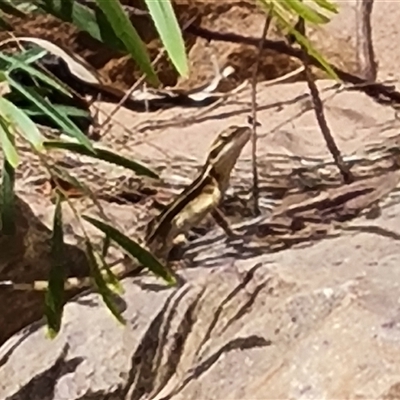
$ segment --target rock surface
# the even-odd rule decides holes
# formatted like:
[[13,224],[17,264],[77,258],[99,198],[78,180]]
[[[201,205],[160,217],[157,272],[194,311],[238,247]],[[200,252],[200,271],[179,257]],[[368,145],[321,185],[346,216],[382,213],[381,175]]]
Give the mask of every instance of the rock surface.
[[[54,341],[45,340],[43,328],[30,329],[29,335],[17,334],[0,349],[0,397],[4,399],[128,399],[150,398],[154,399],[331,398],[397,398],[400,384],[399,317],[400,277],[398,243],[384,238],[360,233],[321,242],[310,248],[293,250],[211,269],[201,268],[185,271],[188,283],[178,289],[166,289],[150,278],[138,282],[134,278],[123,280],[126,292],[120,305],[127,322],[126,326],[119,325],[101,303],[97,294],[82,295],[66,307],[62,332]],[[398,206],[385,212],[375,223],[395,230],[400,210]]]
[[[18,195],[16,199],[16,235],[10,236],[0,233],[0,279],[17,281],[30,282],[34,280],[47,279],[51,264],[51,240],[52,232],[34,212],[30,205],[34,204],[36,209],[46,210],[44,204],[35,196],[30,197],[26,195],[22,198]],[[32,322],[42,317],[44,297],[41,292],[16,292],[6,288],[1,288],[0,293],[0,344],[4,342],[11,335]],[[74,276],[85,276],[89,269],[84,251],[73,245],[67,243],[65,256],[68,274]]]

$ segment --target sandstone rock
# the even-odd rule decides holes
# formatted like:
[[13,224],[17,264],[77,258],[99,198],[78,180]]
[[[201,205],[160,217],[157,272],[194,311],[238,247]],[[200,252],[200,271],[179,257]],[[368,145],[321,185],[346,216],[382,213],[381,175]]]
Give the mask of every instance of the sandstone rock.
[[[124,327],[113,319],[96,294],[90,293],[79,297],[67,305],[61,334],[52,342],[45,338],[43,326],[35,324],[29,335],[17,334],[0,349],[0,398],[17,400],[36,399],[162,399],[323,398],[392,398],[399,384],[400,360],[398,299],[400,295],[400,278],[398,245],[395,241],[365,233],[325,240],[309,248],[300,248],[239,262],[234,266],[223,265],[209,269],[200,267],[183,272],[188,282],[181,288],[165,288],[162,283],[152,278],[128,278],[123,281],[126,292],[119,304],[127,323]],[[400,207],[385,211],[376,224],[395,230]],[[360,219],[359,224],[371,223]]]
[[[25,195],[25,199],[17,194],[15,203],[16,227],[16,235],[8,236],[0,233],[0,280],[10,280],[18,282],[30,282],[34,280],[47,279],[51,264],[51,230],[35,215],[27,201],[39,208],[46,209],[41,200],[36,196]],[[2,343],[14,333],[41,317],[43,313],[44,298],[43,293],[16,292],[2,287],[0,293],[0,343]],[[66,267],[69,275],[76,276],[85,276],[89,270],[84,251],[74,245],[66,244]],[[70,297],[76,293],[69,293]]]

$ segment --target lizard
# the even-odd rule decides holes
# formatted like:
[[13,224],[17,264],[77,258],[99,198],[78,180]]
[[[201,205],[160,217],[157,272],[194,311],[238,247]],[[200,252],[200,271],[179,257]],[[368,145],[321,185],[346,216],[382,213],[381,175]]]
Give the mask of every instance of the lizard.
[[[191,184],[184,189],[161,213],[149,222],[142,245],[162,262],[168,262],[168,255],[175,243],[176,238],[186,233],[200,222],[208,215],[213,213],[220,203],[229,185],[231,172],[242,150],[249,140],[251,135],[251,129],[248,125],[239,126],[235,125],[223,130],[212,143],[205,163],[201,171]],[[37,281],[30,283],[16,283],[8,281],[0,281],[0,286],[7,286],[17,290],[48,290],[48,281]],[[132,262],[126,266],[121,262],[117,263],[111,267],[112,273],[120,278],[132,273],[139,273],[144,267]],[[65,282],[65,290],[87,287],[91,285],[93,279],[88,278],[68,278]],[[221,223],[219,213],[215,221]],[[223,228],[227,229],[223,222]]]
[[167,206],[163,212],[156,217],[149,223],[145,238],[146,244],[164,257],[170,249],[170,243],[180,235],[187,232],[204,219],[207,214],[211,213],[218,224],[230,235],[232,234],[220,212],[216,211],[228,187],[231,172],[243,148],[250,138],[251,130],[248,126],[232,126],[221,132],[211,145],[204,167],[196,179],[171,203]]

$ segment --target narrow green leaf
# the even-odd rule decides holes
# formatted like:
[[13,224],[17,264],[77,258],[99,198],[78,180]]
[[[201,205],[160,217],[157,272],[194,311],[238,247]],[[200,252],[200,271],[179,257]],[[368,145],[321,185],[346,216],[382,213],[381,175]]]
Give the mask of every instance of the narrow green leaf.
[[32,5],[32,0],[30,2],[29,0],[25,1],[21,1],[15,2],[15,0],[7,0],[10,4],[10,2],[14,2],[16,8],[18,8],[18,10],[26,14],[28,14],[32,12],[36,12],[38,11],[37,7],[33,4]]
[[138,260],[140,264],[147,268],[156,275],[160,277],[170,284],[175,284],[175,278],[170,273],[152,254],[118,230],[110,225],[106,223],[88,216],[81,217],[86,220],[111,238],[115,242],[134,258]]
[[[66,114],[69,118],[74,117],[90,118],[90,113],[82,109],[76,108],[77,107],[68,106],[61,104],[53,104],[53,107],[58,110],[61,114]],[[31,106],[31,108],[21,107],[20,109],[24,112],[29,116],[45,116],[46,114],[36,108]]]
[[92,276],[99,293],[102,297],[103,301],[111,312],[120,323],[125,324],[125,321],[113,300],[113,292],[109,288],[106,283],[97,263],[95,253],[90,241],[86,240],[86,254],[87,254]]
[[6,70],[9,81],[11,79],[9,73],[16,69],[20,69],[28,74],[32,77],[37,79],[43,82],[53,88],[61,92],[71,98],[71,94],[60,84],[55,80],[51,78],[47,75],[43,73],[36,68],[26,63],[21,61],[17,57],[7,55],[1,52],[0,53],[0,60],[9,64],[9,66]]
[[20,109],[13,104],[4,97],[0,97],[0,115],[4,118],[15,127],[18,128],[20,134],[24,137],[33,145],[36,150],[41,151],[43,150],[43,142],[44,138],[34,122]]
[[307,22],[318,24],[324,24],[329,22],[329,18],[321,14],[305,4],[300,0],[286,0],[280,3],[284,7],[288,10],[292,10],[292,13],[298,16],[303,18]]
[[112,271],[110,267],[106,261],[105,261],[109,248],[111,244],[111,240],[109,236],[105,235],[103,243],[102,250],[101,254],[99,255],[102,268],[105,271],[106,279],[108,285],[112,285],[118,294],[122,294],[123,292],[123,288],[115,274]]
[[7,121],[4,120],[4,118],[0,118],[0,145],[7,160],[13,168],[16,168],[19,162],[19,157],[16,149],[13,142],[13,135],[9,130]]
[[140,68],[146,75],[149,81],[154,85],[159,85],[159,80],[152,66],[146,47],[121,6],[120,2],[115,0],[112,1],[108,0],[96,0],[96,2],[106,16],[116,34],[124,44],[127,50],[138,64]]
[[145,0],[150,13],[163,44],[173,64],[181,76],[187,77],[189,71],[185,48],[181,30],[177,20],[172,6],[170,0]]
[[0,68],[0,96],[5,96],[10,94],[11,90],[9,84],[7,80],[7,76],[1,70],[1,66]]
[[101,10],[96,8],[95,12],[88,7],[74,0],[36,0],[36,4],[44,11],[66,22],[73,23],[78,29],[88,33],[97,40],[104,43],[113,49],[121,51],[127,51],[124,45],[116,35],[107,18]]
[[91,153],[87,148],[82,145],[78,143],[69,142],[61,141],[51,140],[44,142],[44,147],[48,149],[61,149],[71,151],[80,154],[85,155],[118,165],[133,171],[138,175],[142,175],[157,179],[160,177],[154,172],[142,164],[119,155],[109,150],[104,149],[93,146],[95,153]]
[[329,0],[313,0],[318,6],[328,11],[333,13],[338,14],[339,12],[338,8],[336,4],[328,1]]
[[29,65],[39,60],[45,56],[48,52],[38,47],[34,47],[36,48],[32,48],[24,50],[20,53],[14,53],[12,56],[19,61],[24,64]]
[[116,294],[121,295],[124,293],[124,290],[116,275],[113,273],[111,268],[105,260],[105,258],[100,254],[97,255],[98,262],[101,267],[101,271],[104,278],[107,284]]
[[87,148],[92,152],[94,152],[91,142],[81,130],[71,121],[57,110],[48,100],[43,98],[39,95],[33,90],[27,87],[25,87],[15,80],[8,76],[8,80],[10,85],[42,111],[50,118],[60,127],[62,131],[71,136],[74,137]]
[[26,16],[25,13],[18,8],[9,0],[1,0],[0,3],[0,10],[2,11],[6,14],[8,14],[16,16],[20,18],[22,18]]
[[111,240],[109,236],[106,234],[104,238],[102,249],[101,257],[106,258],[107,254],[111,244]]
[[295,36],[296,40],[298,43],[306,48],[309,55],[315,58],[323,67],[331,78],[335,80],[340,80],[339,78],[330,65],[320,53],[316,51],[312,45],[307,38],[302,35],[295,29],[289,28],[290,32]]
[[14,191],[15,177],[15,171],[9,162],[5,159],[3,163],[3,174],[1,188],[2,192],[1,195],[1,230],[2,234],[7,235],[14,235],[16,230],[15,223],[15,195]]
[[64,298],[64,285],[66,276],[65,269],[64,241],[63,230],[62,205],[62,196],[57,190],[57,196],[53,222],[53,229],[51,243],[51,254],[52,264],[49,274],[48,289],[45,295],[45,314],[47,321],[48,334],[52,339],[57,335],[60,330],[63,312]]
[[266,0],[259,0],[261,4],[266,12],[272,12],[274,16],[278,19],[281,24],[286,27],[291,34],[295,37],[298,43],[306,48],[308,52],[308,54],[316,59],[326,71],[331,78],[335,80],[340,80],[330,65],[320,53],[314,49],[314,48],[307,38],[302,35],[291,25],[283,11],[281,6],[282,2],[274,2],[274,7],[270,8],[269,2]]

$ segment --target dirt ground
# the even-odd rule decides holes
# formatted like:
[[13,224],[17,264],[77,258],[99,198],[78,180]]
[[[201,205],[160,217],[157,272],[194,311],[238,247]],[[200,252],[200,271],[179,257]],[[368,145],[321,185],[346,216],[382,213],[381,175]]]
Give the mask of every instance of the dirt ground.
[[[34,36],[49,40],[58,45],[63,46],[81,55],[100,72],[121,88],[127,89],[136,81],[140,74],[134,62],[127,55],[122,55],[91,38],[87,33],[77,31],[71,24],[61,22],[48,15],[30,16],[24,20],[12,17],[10,20],[15,29],[14,35]],[[213,74],[210,56],[212,51],[216,56],[221,67],[228,62],[237,70],[231,78],[232,86],[251,77],[252,66],[257,56],[258,51],[255,47],[238,44],[212,41],[209,45],[206,40],[185,33],[184,37],[190,64],[190,77],[181,81],[166,57],[162,58],[155,67],[162,83],[167,86],[189,88],[202,83]],[[239,1],[215,1],[173,0],[179,23],[183,26],[192,20],[203,27],[222,32],[232,32],[256,38],[261,36],[266,15],[251,0]],[[332,63],[349,72],[355,72],[355,53],[352,43],[339,35],[335,35],[323,28],[316,29],[311,27],[308,33],[311,39]],[[259,66],[259,80],[271,80],[298,68],[300,61],[273,51],[265,50]],[[145,17],[134,16],[130,19],[146,44],[152,59],[158,56],[160,48],[160,42],[150,20]],[[135,0],[124,0],[122,4],[144,9],[143,1]],[[272,26],[268,34],[269,38],[283,38],[276,27]],[[303,80],[303,75],[298,75],[293,80]],[[7,37],[7,33],[1,33],[0,40]],[[324,73],[318,72],[318,76],[322,77]]]

